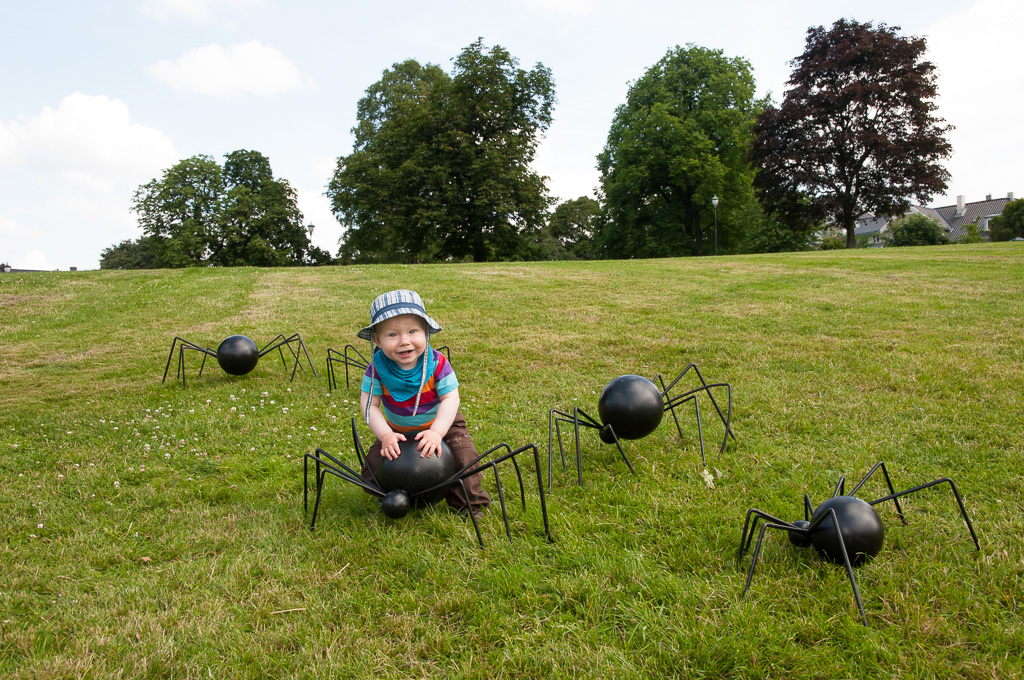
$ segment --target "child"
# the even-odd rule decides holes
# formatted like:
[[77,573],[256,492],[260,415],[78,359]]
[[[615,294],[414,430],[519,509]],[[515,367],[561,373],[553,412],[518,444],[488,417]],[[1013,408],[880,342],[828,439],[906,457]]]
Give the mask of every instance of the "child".
[[[366,462],[376,475],[381,456],[391,460],[401,454],[398,444],[414,432],[420,457],[439,455],[442,440],[449,445],[459,470],[477,458],[478,454],[459,408],[458,380],[445,356],[430,346],[430,336],[443,330],[426,312],[420,296],[412,290],[396,290],[378,296],[371,305],[371,324],[359,331],[358,337],[371,341],[371,359],[363,379],[360,404],[365,420],[377,438],[367,452]],[[490,497],[481,487],[481,475],[477,474],[463,480],[471,499],[466,499],[459,484],[452,484],[445,499],[451,507],[477,515],[490,504]],[[372,478],[365,466],[361,473],[368,481]]]

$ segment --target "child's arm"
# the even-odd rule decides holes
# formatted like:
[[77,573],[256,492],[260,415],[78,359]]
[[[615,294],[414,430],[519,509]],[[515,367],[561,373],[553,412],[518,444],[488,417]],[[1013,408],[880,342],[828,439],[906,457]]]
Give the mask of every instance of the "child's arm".
[[379,395],[372,395],[362,390],[360,400],[360,408],[362,412],[366,413],[368,399],[370,403],[368,425],[382,445],[381,455],[390,460],[400,456],[398,442],[407,440],[404,435],[393,431],[385,418],[380,406],[381,399]]
[[458,412],[460,405],[460,399],[457,387],[441,396],[436,416],[430,428],[417,434],[416,439],[419,443],[418,448],[421,457],[427,457],[434,454],[440,455],[441,442],[451,426]]

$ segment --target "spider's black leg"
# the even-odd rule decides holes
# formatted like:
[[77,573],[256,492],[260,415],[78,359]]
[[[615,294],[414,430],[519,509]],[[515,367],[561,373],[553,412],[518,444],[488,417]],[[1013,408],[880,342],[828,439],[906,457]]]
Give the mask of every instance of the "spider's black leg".
[[[725,427],[725,433],[719,454],[720,456],[724,449],[730,436],[736,441],[735,435],[731,429],[731,414],[732,408],[731,387],[730,383],[707,383],[696,364],[691,363],[681,372],[676,377],[666,388],[660,374],[656,377],[663,387],[662,394],[668,408],[673,409],[673,417],[675,418],[674,406],[683,403],[689,396],[701,391],[705,392],[709,397]],[[684,376],[692,368],[701,383],[701,387],[694,389],[674,398],[669,396],[671,390]],[[724,414],[714,395],[713,388],[726,387],[728,398],[727,412]],[[682,438],[682,431],[676,418],[677,429]]]
[[[337,378],[334,366],[338,362],[345,366],[346,386],[347,390],[350,386],[349,366],[365,371],[368,365],[365,359],[362,355],[356,348],[349,344],[345,346],[344,352],[339,352],[331,348],[327,349],[328,387],[332,389],[337,389]],[[350,349],[359,359],[354,356],[349,356]]]
[[843,539],[840,525],[835,510],[830,508],[827,514],[821,515],[816,522],[812,522],[807,531],[809,532],[823,522],[825,518],[830,517],[833,523],[832,526],[838,537],[837,543],[839,544],[843,558],[844,565],[852,587],[856,602],[864,621],[865,626],[869,626],[867,618],[861,599],[850,559]]
[[203,348],[177,336],[172,344],[171,352],[169,356],[162,382],[165,380],[169,369],[169,363],[174,354],[175,344],[177,344],[178,354],[178,359],[176,375],[176,380],[179,376],[182,380],[183,389],[186,385],[184,354],[186,349],[197,351],[203,354],[203,358],[199,374],[201,378],[202,369],[205,364],[207,355],[216,357],[216,353],[210,350]]
[[[576,418],[578,481],[580,486],[582,486],[582,468],[580,452],[579,433],[578,429],[579,425],[599,430],[602,434],[606,427],[622,458],[631,472],[635,475],[636,472],[631,462],[624,452],[620,440],[616,434],[611,424],[604,426],[580,408],[576,407],[574,411]],[[580,415],[585,420],[579,421]]]
[[578,486],[583,487],[582,472],[581,444],[580,442],[580,414],[583,412],[578,407],[574,407],[574,428],[576,451],[576,457],[578,477]]
[[[484,545],[477,518],[473,511],[471,501],[467,508],[467,512],[473,524],[478,540],[481,549],[484,549]],[[469,501],[470,497],[466,486],[463,479],[459,478],[457,482],[460,486],[463,492],[463,496]],[[505,510],[504,503],[502,500],[502,510],[504,516]],[[507,519],[506,517],[506,529],[508,528]]]
[[668,388],[666,388],[664,380],[661,374],[657,374],[652,382],[656,382],[660,386],[665,405],[665,409],[671,412],[680,439],[683,439],[683,434],[674,406],[668,398],[667,395]]
[[[301,367],[301,357],[300,352],[306,356],[307,362],[314,376],[319,377],[317,373],[300,334],[296,333],[284,340],[282,344],[287,346],[295,361],[291,374],[291,380],[293,383],[297,369]],[[298,342],[298,349],[292,348],[291,343]],[[283,359],[283,351],[282,353],[282,361]]]
[[[161,382],[165,382],[169,369],[169,365],[174,355],[174,351],[178,342],[182,340],[181,338],[175,337],[173,341],[165,368],[165,371],[163,375]],[[180,362],[179,364],[179,374],[180,372]]]
[[[537,478],[538,492],[541,508],[545,534],[549,542],[553,542],[549,524],[539,453],[537,446],[531,443],[504,455],[491,463],[495,468],[495,473],[497,477],[497,465],[507,459],[511,459],[516,470],[520,485],[521,498],[524,512],[526,508],[524,486],[516,459],[519,454],[527,450],[532,451]],[[505,448],[509,448],[506,443]]]
[[[308,460],[313,459],[316,465],[315,474],[317,483],[316,496],[309,530],[314,530],[324,483],[327,474],[331,474],[360,487],[378,498],[385,495],[379,486],[368,482],[354,470],[337,459],[321,448],[317,448],[313,454],[307,453],[304,457],[304,510],[307,510],[307,484]],[[323,457],[327,458],[330,462],[325,461]]]
[[[205,362],[207,358],[207,354],[204,354],[198,374],[197,376],[201,378],[203,370],[205,367]],[[183,367],[182,371],[183,387],[184,385],[184,369]],[[184,353],[184,347],[182,347],[182,357]],[[215,353],[210,356],[216,356]]]
[[[711,384],[707,383],[696,364],[691,364],[702,385],[702,389],[706,391],[713,404],[726,427],[726,432],[725,441],[732,435],[734,442],[736,439],[734,434],[731,430],[731,409],[732,411],[731,386],[729,383],[715,383]],[[729,416],[724,415],[715,398],[711,388],[716,387],[726,387],[728,395],[728,404],[727,409]],[[724,449],[724,442],[722,448]]]
[[369,470],[373,484],[380,488],[380,484],[377,476],[368,462],[360,439],[358,433],[356,425],[356,420],[353,416],[351,419],[351,427],[355,449],[360,466]]
[[[791,531],[804,531],[786,522],[774,523],[769,520],[762,524],[758,535],[758,539],[752,554],[752,562],[747,577],[743,593],[744,596],[749,589],[758,560],[766,530],[770,528]],[[753,533],[751,530],[751,538]]]
[[[884,463],[880,461],[874,465],[856,486],[852,490],[849,495],[853,496],[878,469],[881,468],[890,494],[896,494],[896,493]],[[894,495],[893,500],[895,504],[899,518],[903,524],[907,523],[901,506],[897,498]]]
[[556,409],[549,410],[549,436],[548,459],[548,481],[549,489],[552,483],[552,456],[554,436],[557,434],[557,440],[559,444],[560,453],[564,472],[565,468],[565,459],[564,450],[560,434],[559,419],[555,419],[555,413],[565,418],[569,415]]
[[[304,486],[303,490],[304,512],[308,512],[308,463],[309,457],[304,455],[303,462],[303,478]],[[315,458],[316,462],[316,475],[319,476],[319,460]]]
[[636,476],[636,472],[630,461],[623,451],[620,440],[616,434],[612,425],[608,423],[607,427],[612,436],[614,442],[622,458],[631,472]]
[[841,475],[839,481],[835,488],[832,498],[834,498],[838,496],[845,495],[844,488],[845,490],[845,475]]
[[700,443],[700,448],[703,466],[707,467],[703,438],[701,417],[699,407],[699,403],[697,395],[693,395],[693,400],[698,429],[698,436]]
[[980,545],[974,529],[967,513],[961,497],[953,480],[949,478],[942,478],[937,480],[924,484],[868,502],[871,506],[890,500],[895,500],[899,497],[913,493],[944,483],[949,483],[959,507],[961,514],[970,533],[976,547],[980,552]]
[[[527,450],[532,451],[545,534],[549,542],[553,542],[550,530],[543,480],[543,476],[538,447],[534,444],[528,444],[513,451],[507,443],[501,443],[483,453],[456,473],[455,477],[460,482],[471,475],[478,474],[490,467],[494,471],[499,501],[507,536],[511,541],[511,534],[504,494],[498,470],[498,465],[507,460],[511,459],[516,469],[524,511],[526,510],[524,486],[516,459],[518,455]],[[472,470],[471,468],[480,460],[491,455],[494,451],[503,448],[508,452],[497,458],[489,461]],[[468,495],[464,488],[464,494],[468,500]],[[430,493],[428,489],[422,493]],[[452,483],[448,481],[441,485]]]
[[[349,380],[349,366],[360,368],[364,370],[368,367],[369,363],[363,355],[353,346],[350,344],[344,348],[344,361],[346,369],[346,389],[348,389],[350,385]],[[354,357],[350,357],[348,353],[350,348],[359,358],[358,362]]]
[[804,494],[804,503],[805,521],[809,521],[815,510],[815,508],[811,502],[808,494]]
[[[315,377],[319,377],[316,371],[310,356],[306,347],[300,335],[296,332],[295,336],[298,340],[299,344],[299,348],[301,349],[305,356],[308,364]],[[296,365],[298,365],[298,357],[296,360]],[[293,378],[294,376],[294,368],[293,370]]]
[[[287,369],[287,365],[283,355],[282,345],[286,344],[287,342],[283,334],[279,334],[258,351],[258,356],[261,358],[268,353],[276,349],[279,350],[280,357],[282,361],[282,366]],[[292,352],[290,346],[288,351]]]
[[741,560],[746,551],[748,550],[754,534],[759,518],[771,523],[790,525],[786,521],[767,514],[755,508],[750,508],[747,513],[737,556],[737,563]]

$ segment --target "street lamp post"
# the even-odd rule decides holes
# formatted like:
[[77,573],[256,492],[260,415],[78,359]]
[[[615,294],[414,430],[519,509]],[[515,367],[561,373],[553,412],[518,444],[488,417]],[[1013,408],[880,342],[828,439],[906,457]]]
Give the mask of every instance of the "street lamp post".
[[718,256],[718,247],[717,224],[717,207],[719,203],[719,198],[715,194],[711,200],[714,210],[714,223],[715,245],[715,255]]

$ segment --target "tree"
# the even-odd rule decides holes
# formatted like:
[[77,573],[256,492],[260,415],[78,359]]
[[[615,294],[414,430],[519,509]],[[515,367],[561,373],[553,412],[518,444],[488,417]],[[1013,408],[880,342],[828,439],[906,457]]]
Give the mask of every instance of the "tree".
[[964,225],[965,229],[965,234],[955,241],[958,244],[966,244],[983,243],[987,241],[981,230],[978,217],[971,222]]
[[617,109],[605,147],[598,157],[604,208],[600,221],[598,241],[603,256],[618,258],[702,254],[714,219],[712,196],[719,196],[718,226],[723,247],[735,240],[730,218],[752,203],[751,174],[746,158],[755,118],[761,104],[754,99],[755,86],[751,68],[746,59],[725,57],[721,51],[691,45],[671,50],[630,87],[626,102]]
[[736,216],[746,227],[738,252],[747,253],[769,253],[807,251],[812,249],[814,234],[811,230],[794,229],[762,211],[759,205],[754,203],[745,207],[744,211]]
[[521,258],[529,238],[542,228],[550,202],[542,178],[530,170],[540,136],[550,124],[555,92],[550,70],[538,63],[530,72],[518,68],[518,61],[499,45],[487,51],[478,39],[456,58],[451,76],[434,65],[423,66],[413,60],[393,65],[358,103],[353,153],[339,159],[327,191],[335,213],[346,228],[338,256],[347,261],[418,262],[466,257],[478,261]]
[[151,241],[152,237],[142,237],[136,240],[125,240],[116,246],[112,246],[101,251],[100,269],[112,269],[127,270],[150,269],[156,268],[156,259],[152,249]]
[[226,155],[223,171],[225,193],[218,237],[212,245],[211,264],[226,266],[287,266],[303,263],[310,244],[302,214],[298,209],[296,193],[285,179],[274,180],[269,160],[256,151],[239,150]]
[[781,106],[768,106],[759,117],[749,158],[758,170],[754,185],[765,208],[793,226],[806,227],[828,218],[847,233],[847,247],[855,247],[855,221],[864,212],[893,216],[906,212],[911,196],[926,204],[933,194],[945,189],[949,175],[939,162],[952,154],[945,135],[952,128],[935,116],[936,77],[934,64],[923,59],[926,48],[925,38],[898,36],[899,28],[840,19],[827,31],[821,26],[808,29],[805,52],[790,63],[794,68]]
[[989,225],[991,241],[1008,241],[1014,238],[1024,238],[1024,198],[1008,201],[1002,212],[999,216],[992,218]]
[[150,251],[156,267],[215,266],[290,266],[330,261],[329,254],[311,246],[295,192],[286,180],[273,178],[269,160],[256,151],[239,150],[228,154],[223,168],[210,156],[196,156],[182,161],[164,172],[162,178],[152,180],[136,190],[132,208],[137,214]]
[[217,221],[222,211],[223,187],[221,168],[211,156],[199,155],[182,161],[164,172],[162,179],[154,179],[136,190],[132,208],[145,235],[151,237],[156,267],[161,268],[173,268],[206,265],[218,228]]
[[895,247],[904,246],[938,245],[948,243],[948,240],[941,225],[936,220],[917,213],[912,213],[898,219],[891,223],[883,237],[886,246]]
[[594,259],[594,235],[596,218],[600,212],[600,204],[593,198],[583,196],[559,204],[551,215],[543,232],[543,237],[550,240],[550,249],[542,259]]

